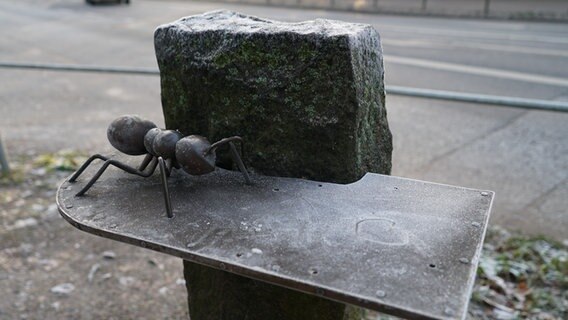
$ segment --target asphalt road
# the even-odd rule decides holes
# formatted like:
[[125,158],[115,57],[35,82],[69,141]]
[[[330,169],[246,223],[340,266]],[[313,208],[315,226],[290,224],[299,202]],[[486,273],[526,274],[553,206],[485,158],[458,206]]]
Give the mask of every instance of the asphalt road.
[[[79,0],[0,0],[0,61],[72,63],[113,66],[156,67],[153,44],[153,31],[157,25],[188,15],[224,8],[284,21],[298,21],[317,18],[325,18],[373,24],[382,36],[385,56],[386,84],[528,98],[568,101],[568,25],[556,23],[531,23],[390,16],[187,1],[135,1],[129,6],[108,5],[92,7]],[[390,95],[386,101],[395,144],[393,175],[477,188],[490,189],[497,191],[492,223],[534,234],[545,234],[562,240],[568,237],[568,114],[421,99]],[[38,153],[66,148],[81,149],[91,152],[109,150],[105,135],[106,126],[117,114],[136,113],[161,123],[159,77],[0,69],[0,131],[9,152],[13,154]]]

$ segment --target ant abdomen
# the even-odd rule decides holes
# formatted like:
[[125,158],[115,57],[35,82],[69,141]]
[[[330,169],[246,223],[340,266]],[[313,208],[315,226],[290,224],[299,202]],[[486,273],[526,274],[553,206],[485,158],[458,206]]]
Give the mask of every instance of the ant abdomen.
[[125,115],[114,120],[109,126],[107,130],[107,137],[112,146],[121,152],[130,155],[142,155],[148,153],[144,145],[144,138],[147,132],[152,129],[157,127],[153,122],[146,120],[134,115]]

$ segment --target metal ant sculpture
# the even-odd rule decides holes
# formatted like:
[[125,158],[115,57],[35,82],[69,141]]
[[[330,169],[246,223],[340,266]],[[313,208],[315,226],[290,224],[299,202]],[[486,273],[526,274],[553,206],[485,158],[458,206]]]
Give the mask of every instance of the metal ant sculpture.
[[125,115],[114,120],[107,129],[107,137],[112,146],[122,153],[129,155],[147,155],[137,169],[118,161],[98,154],[93,155],[69,178],[69,182],[74,182],[95,159],[106,161],[90,180],[75,196],[82,196],[88,191],[110,165],[114,166],[128,173],[137,175],[146,178],[151,176],[159,166],[165,201],[167,215],[170,219],[173,215],[167,181],[173,168],[182,169],[190,175],[202,175],[215,171],[216,149],[220,146],[228,144],[233,158],[243,175],[247,184],[250,184],[250,178],[242,160],[233,142],[238,141],[242,143],[242,138],[237,136],[222,139],[212,144],[205,137],[194,135],[184,137],[179,131],[160,129],[152,122],[133,115]]

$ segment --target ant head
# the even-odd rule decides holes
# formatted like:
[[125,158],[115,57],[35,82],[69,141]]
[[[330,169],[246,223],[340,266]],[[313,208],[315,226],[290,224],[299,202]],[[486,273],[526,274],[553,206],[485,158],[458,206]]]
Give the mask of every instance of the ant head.
[[165,159],[176,159],[175,150],[176,152],[176,144],[183,136],[179,131],[173,130],[163,130],[158,128],[154,128],[147,132],[144,138],[144,145],[147,152],[154,156],[159,156]]
[[144,145],[144,138],[148,131],[157,127],[154,123],[150,121],[141,119],[140,117],[133,115],[125,115],[114,120],[109,126],[107,130],[107,137],[112,146],[121,152],[130,155],[142,155],[148,153]]
[[175,149],[176,159],[183,170],[192,175],[201,175],[215,171],[215,160],[216,158],[215,151],[211,149],[211,143],[204,137],[196,135],[192,135],[183,138],[178,141]]

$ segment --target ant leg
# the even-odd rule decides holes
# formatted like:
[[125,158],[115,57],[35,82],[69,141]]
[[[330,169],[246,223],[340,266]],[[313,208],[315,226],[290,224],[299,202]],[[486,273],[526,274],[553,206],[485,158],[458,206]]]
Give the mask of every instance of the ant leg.
[[[69,179],[68,181],[71,182],[76,182],[76,180],[86,169],[94,160],[99,159],[105,161],[109,160],[109,158],[101,155],[100,154],[96,154],[94,155],[93,155],[87,160],[85,162]],[[148,154],[144,159],[140,166],[138,170],[143,172],[148,165],[154,158],[152,155]]]
[[[164,163],[164,170],[166,177],[170,177],[172,170],[174,166],[172,159],[168,159],[164,160],[163,157],[162,159]],[[161,157],[157,157],[160,158],[162,158]]]
[[172,159],[167,159],[166,161],[165,159],[166,176],[168,177],[170,176],[172,172],[174,167],[174,163]]
[[113,159],[108,159],[87,184],[87,185],[76,194],[76,196],[81,196],[85,194],[93,185],[100,177],[109,166],[112,165],[128,173],[138,175],[142,177],[149,177],[155,170],[158,162],[153,161],[148,172],[142,172],[118,161]]
[[246,182],[246,184],[251,184],[251,181],[249,175],[245,166],[233,142],[232,141],[228,142],[228,143],[230,147],[230,151],[233,158],[239,168],[240,171],[242,172]]
[[[143,169],[138,169],[138,170],[142,175],[140,176],[146,177],[150,176],[155,170],[158,164],[158,160],[157,157],[153,156],[152,156],[150,161],[148,165]],[[148,168],[150,168],[148,172],[146,172],[147,167]]]
[[140,165],[138,169],[140,171],[144,171],[148,165],[154,158],[155,157],[150,154],[147,154],[144,159]]
[[99,159],[100,159],[107,162],[108,158],[99,154],[94,154],[96,155],[92,155],[89,159],[85,161],[81,167],[70,177],[68,181],[71,182],[75,182],[76,180],[82,173],[94,160]]
[[163,158],[162,157],[158,157],[159,166],[160,170],[161,181],[162,183],[165,202],[166,208],[167,217],[169,218],[173,218],[173,214],[171,204],[171,200],[167,183],[168,170],[167,170],[165,162]]

